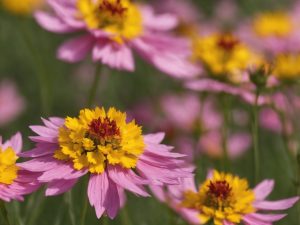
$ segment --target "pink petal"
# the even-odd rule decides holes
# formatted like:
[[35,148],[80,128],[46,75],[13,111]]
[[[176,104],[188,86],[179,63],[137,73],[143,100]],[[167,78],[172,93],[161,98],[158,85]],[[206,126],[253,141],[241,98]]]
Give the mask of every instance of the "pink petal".
[[111,179],[117,184],[121,187],[130,191],[136,194],[141,196],[148,197],[149,195],[144,189],[142,185],[139,184],[142,182],[138,182],[135,178],[132,173],[129,172],[132,170],[127,169],[123,169],[117,166],[109,166],[108,168],[108,172],[110,179]]
[[78,179],[69,179],[67,180],[55,180],[49,183],[47,186],[46,192],[46,196],[53,196],[61,194],[69,190],[77,183]]
[[231,135],[229,138],[228,143],[229,156],[234,159],[235,158],[240,156],[248,150],[251,145],[251,136],[247,133],[239,132],[241,133]]
[[96,211],[97,218],[101,217],[105,210],[104,206],[104,202],[106,198],[108,189],[109,187],[109,183],[108,178],[106,172],[105,172],[101,174],[92,174],[90,177],[88,187],[88,196],[91,206],[94,206]]
[[76,38],[70,39],[72,40],[67,41],[60,46],[57,53],[57,57],[62,60],[68,62],[73,63],[78,62],[84,59],[88,53],[91,50],[94,43],[94,39],[91,35],[87,34],[89,35],[84,35]]
[[57,17],[41,11],[37,11],[34,16],[39,25],[45,29],[45,30],[56,33],[67,33],[71,32],[76,31],[76,29],[68,25],[61,20]]
[[161,143],[165,136],[165,133],[161,132],[160,133],[150,134],[144,135],[144,140],[145,142],[157,144]]
[[48,155],[48,157],[51,157],[54,153],[54,151],[58,149],[58,145],[57,144],[47,143],[37,143],[36,148],[35,148],[31,150],[20,153],[18,155],[22,157],[39,157]]
[[107,191],[106,198],[104,204],[106,211],[106,212],[110,219],[114,219],[116,216],[120,208],[120,203],[119,194],[117,186],[114,182],[109,179],[109,187]]
[[272,223],[270,223],[258,220],[247,215],[243,217],[242,220],[248,224],[246,225],[272,225]]
[[22,136],[20,132],[17,133],[13,136],[11,137],[10,142],[11,146],[14,150],[17,153],[21,152],[22,147],[23,143],[22,140]]
[[251,213],[253,214],[249,214],[248,217],[251,217],[257,220],[268,222],[274,222],[280,220],[286,216],[288,214],[265,214],[255,213]]
[[54,168],[55,168],[61,164],[61,162],[55,159],[51,156],[44,156],[46,157],[42,157],[30,160],[22,163],[18,163],[17,165],[22,168],[29,171],[37,172],[41,172],[53,169]]
[[274,201],[260,201],[256,202],[253,204],[255,208],[263,210],[285,210],[293,206],[299,199],[299,197],[295,197],[291,198],[282,200]]
[[31,127],[29,128],[37,134],[44,137],[57,137],[58,135],[58,129],[55,130],[53,129],[48,128],[44,126],[29,126]]
[[103,40],[99,40],[96,44],[93,49],[93,60],[96,61],[100,61],[104,64],[108,65],[113,68],[121,70],[134,71],[134,61],[133,57],[132,52],[129,47],[128,47],[124,44],[125,45],[120,45],[115,43],[111,41]]
[[257,185],[256,186],[254,189],[255,197],[256,200],[264,200],[272,191],[274,187],[274,180],[265,180],[263,181]]

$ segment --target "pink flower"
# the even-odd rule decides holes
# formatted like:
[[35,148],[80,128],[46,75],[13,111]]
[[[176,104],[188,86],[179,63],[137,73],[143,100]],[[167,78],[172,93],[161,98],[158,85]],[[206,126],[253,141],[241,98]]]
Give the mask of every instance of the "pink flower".
[[24,99],[20,96],[14,83],[10,82],[12,81],[5,80],[0,83],[0,126],[4,126],[11,122],[12,121],[21,114],[25,107],[25,103]]
[[2,142],[2,138],[0,135],[0,165],[1,169],[0,186],[0,199],[4,201],[8,202],[12,200],[17,200],[22,201],[24,195],[31,193],[37,190],[40,186],[39,182],[37,181],[38,173],[35,173],[22,169],[16,161],[18,158],[17,154],[20,154],[22,146],[22,138],[20,133],[17,133],[4,143]]
[[38,177],[38,181],[47,183],[46,196],[58,195],[67,191],[73,187],[80,177],[89,174],[89,181],[87,193],[91,205],[95,207],[96,212],[98,219],[105,213],[111,218],[115,217],[120,207],[122,207],[125,201],[124,189],[128,190],[136,195],[145,197],[149,196],[144,186],[149,184],[154,185],[177,184],[180,177],[190,176],[190,173],[179,167],[183,162],[180,158],[184,155],[171,152],[172,147],[160,144],[164,138],[164,133],[151,134],[142,136],[140,127],[137,126],[134,121],[126,122],[126,115],[112,108],[107,113],[103,109],[97,108],[94,110],[81,110],[79,117],[75,118],[66,117],[66,119],[56,118],[43,119],[44,126],[31,126],[31,129],[39,135],[31,137],[31,140],[35,142],[36,146],[33,150],[23,153],[22,156],[34,158],[32,160],[22,163],[22,167],[31,171],[43,173]]
[[[228,174],[220,173],[216,171],[211,171],[208,176],[205,182],[197,188],[195,183],[194,178],[187,178],[183,179],[180,185],[170,185],[166,190],[159,187],[151,188],[157,198],[161,201],[166,203],[187,221],[191,224],[206,224],[210,219],[214,219],[214,224],[231,225],[243,223],[248,225],[267,224],[271,224],[284,218],[286,214],[276,212],[291,208],[299,199],[299,197],[294,197],[286,199],[274,201],[266,200],[267,196],[271,193],[274,187],[274,180],[265,180],[260,183],[253,189],[249,189],[247,180]],[[225,208],[231,208],[227,211],[222,207],[215,211],[213,204],[208,204],[204,201],[210,197],[210,202],[214,200],[214,196],[219,194],[221,190],[224,196],[217,201],[216,204],[223,204],[219,201],[226,201],[226,205]],[[274,212],[276,214],[265,213],[267,212]]]
[[155,15],[151,6],[143,6],[137,5],[128,0],[119,1],[109,0],[100,0],[96,1],[84,0],[48,0],[49,6],[53,9],[53,13],[41,12],[37,12],[35,16],[38,23],[45,29],[51,32],[60,33],[68,33],[81,32],[82,35],[66,42],[59,47],[57,55],[59,59],[73,63],[83,60],[89,52],[92,52],[92,59],[96,62],[100,62],[112,68],[122,70],[133,71],[135,68],[133,54],[134,49],[140,56],[160,70],[165,73],[178,78],[192,77],[198,74],[199,69],[190,63],[188,59],[190,52],[187,41],[173,37],[168,32],[177,26],[177,18],[169,14],[165,14]]

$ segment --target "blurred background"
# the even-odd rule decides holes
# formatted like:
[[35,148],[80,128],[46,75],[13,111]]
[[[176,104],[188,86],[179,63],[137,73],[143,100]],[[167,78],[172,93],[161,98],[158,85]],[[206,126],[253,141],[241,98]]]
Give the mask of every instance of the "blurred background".
[[[33,134],[27,126],[41,123],[40,117],[57,116],[76,116],[79,110],[86,106],[89,90],[94,72],[96,66],[88,59],[78,64],[68,64],[56,59],[56,50],[60,43],[69,38],[70,35],[59,35],[47,32],[37,25],[31,14],[24,15],[10,11],[1,6],[0,13],[0,133],[4,140],[8,138],[18,131],[22,131],[24,142],[24,151],[33,147],[27,137]],[[162,131],[167,133],[166,144],[175,145],[179,151],[189,151],[190,158],[197,166],[196,173],[198,182],[203,181],[209,168],[224,169],[221,145],[217,134],[209,131],[201,141],[201,126],[206,123],[218,128],[218,121],[216,125],[211,125],[209,117],[212,113],[218,114],[215,118],[224,119],[220,109],[224,106],[218,95],[209,95],[211,100],[207,105],[203,102],[195,109],[188,106],[199,97],[199,93],[188,91],[182,86],[182,81],[174,79],[163,74],[147,63],[136,57],[136,71],[132,73],[105,68],[102,75],[96,98],[97,105],[108,107],[113,106],[125,111],[143,126],[144,133]],[[81,182],[77,184],[71,193],[57,197],[44,198],[42,191],[26,197],[25,202],[9,204],[9,211],[17,224],[32,225],[77,225],[81,214],[81,206],[86,194],[86,189]],[[290,0],[241,0],[235,1],[195,0],[191,2],[199,14],[199,20],[201,24],[215,24],[222,29],[232,29],[241,25],[241,21],[248,21],[260,12],[267,11],[290,11],[297,2]],[[276,185],[270,199],[280,199],[296,195],[295,181],[293,177],[293,165],[285,150],[283,138],[278,132],[274,132],[271,128],[262,124],[259,131],[259,141],[262,162],[261,177],[275,179]],[[232,149],[237,149],[232,155],[229,165],[226,170],[247,178],[253,187],[252,147],[250,134],[251,110],[250,106],[236,97],[230,97],[231,107],[228,118],[230,133],[232,137]],[[128,225],[187,224],[166,206],[160,203],[154,198],[143,199],[129,194],[127,206],[113,222],[106,219],[97,220],[93,209],[89,206],[86,224],[121,224]],[[191,129],[188,125],[189,121],[183,124],[176,124],[176,115],[171,114],[179,108],[185,108],[187,114],[193,118],[199,116],[198,109],[208,109],[208,117],[195,118],[200,123]],[[297,207],[288,210],[288,216],[276,224],[298,225]],[[161,1],[150,0],[144,2],[153,4]],[[71,212],[68,207],[74,207]],[[233,136],[239,133],[239,137]]]

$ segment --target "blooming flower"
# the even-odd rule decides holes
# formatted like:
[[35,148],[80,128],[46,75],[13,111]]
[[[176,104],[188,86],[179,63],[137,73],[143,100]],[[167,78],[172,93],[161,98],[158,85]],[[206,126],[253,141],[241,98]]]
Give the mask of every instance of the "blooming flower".
[[111,218],[115,217],[117,212],[124,202],[124,188],[140,196],[149,196],[143,186],[147,184],[159,185],[168,184],[174,184],[178,183],[178,178],[188,176],[191,174],[179,167],[181,154],[171,153],[171,147],[160,144],[164,137],[164,134],[160,133],[142,136],[141,128],[135,124],[135,121],[127,122],[126,118],[126,114],[111,108],[106,112],[103,108],[95,108],[94,110],[86,109],[81,110],[79,116],[74,118],[68,117],[66,119],[58,118],[43,119],[44,126],[32,126],[31,129],[39,135],[31,138],[36,144],[36,148],[31,151],[23,153],[22,156],[35,158],[22,164],[22,168],[43,173],[38,179],[41,182],[48,183],[46,194],[48,196],[56,195],[64,192],[68,190],[76,183],[79,178],[88,173],[90,174],[88,189],[88,197],[91,205],[95,207],[98,219],[105,213]]
[[20,115],[24,109],[25,105],[25,103],[24,99],[20,96],[14,83],[10,82],[12,81],[5,80],[0,83],[0,127],[4,126],[13,121],[16,117]]
[[43,5],[44,1],[45,0],[2,0],[2,4],[5,9],[15,14],[27,15],[30,14]]
[[147,6],[140,6],[128,0],[99,0],[95,1],[89,0],[50,0],[49,3],[54,12],[51,14],[44,12],[40,12],[36,13],[36,19],[41,26],[51,32],[60,33],[82,32],[85,34],[66,42],[58,49],[58,58],[68,62],[77,62],[82,60],[91,50],[93,60],[101,62],[113,68],[124,70],[133,71],[135,67],[132,50],[136,50],[138,54],[162,71],[170,75],[177,77],[190,77],[198,74],[198,68],[189,63],[187,58],[190,54],[187,41],[176,38],[167,33],[177,25],[177,18],[169,14],[155,15],[151,7]]
[[193,179],[188,177],[179,185],[168,186],[168,192],[163,192],[162,189],[153,189],[161,200],[166,202],[189,222],[192,224],[205,224],[211,220],[216,225],[230,225],[243,223],[246,224],[270,224],[283,218],[287,214],[265,214],[261,212],[269,211],[284,210],[293,206],[299,200],[299,196],[277,201],[271,201],[265,200],[274,188],[274,180],[265,180],[258,184],[254,189],[250,189],[247,181],[231,174],[220,173],[214,170],[202,185],[197,189]]
[[2,137],[0,137],[0,199],[8,202],[12,200],[23,200],[23,195],[25,195],[34,192],[41,185],[37,181],[37,176],[40,174],[33,173],[20,168],[16,161],[18,158],[17,154],[20,153],[22,146],[22,138],[20,133],[17,133],[10,139],[3,143],[2,141]]

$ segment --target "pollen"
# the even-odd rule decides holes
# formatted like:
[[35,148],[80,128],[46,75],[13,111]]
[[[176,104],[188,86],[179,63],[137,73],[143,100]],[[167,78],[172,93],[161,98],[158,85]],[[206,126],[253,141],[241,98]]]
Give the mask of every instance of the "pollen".
[[116,110],[115,108],[110,108],[107,112],[102,108],[95,108],[94,110],[86,109],[81,110],[79,116],[74,118],[68,117],[66,118],[64,126],[60,128],[58,142],[59,140],[59,149],[55,150],[54,158],[61,160],[69,161],[73,162],[73,166],[75,170],[87,169],[92,173],[103,173],[107,165],[119,165],[126,169],[135,168],[139,157],[144,152],[144,144],[141,127],[137,126],[134,121],[128,122],[126,120],[126,114]]
[[253,26],[254,31],[257,35],[263,37],[269,37],[273,36],[278,37],[286,37],[290,35],[294,28],[293,25],[291,18],[285,13],[281,12],[270,12],[259,15],[254,21]]
[[111,35],[111,39],[119,43],[123,43],[124,41],[132,39],[139,36],[142,32],[142,19],[141,14],[137,6],[128,0],[77,0],[77,7],[79,11],[79,17],[83,19],[87,25],[88,28],[93,29],[100,29]]
[[229,221],[235,224],[240,222],[243,215],[250,213],[255,211],[252,205],[255,199],[254,192],[250,189],[249,189],[247,180],[241,179],[238,177],[228,174],[220,173],[215,170],[212,179],[207,179],[199,188],[198,192],[188,191],[185,192],[181,205],[186,208],[193,209],[199,212],[199,217],[200,223],[204,224],[212,219],[215,225],[223,225],[222,221],[225,220]]
[[14,150],[10,147],[9,147],[4,150],[0,147],[0,183],[8,185],[13,183],[13,182],[17,177],[18,168],[16,165],[16,161],[18,158]]

